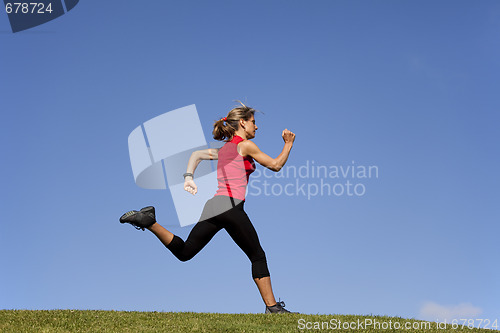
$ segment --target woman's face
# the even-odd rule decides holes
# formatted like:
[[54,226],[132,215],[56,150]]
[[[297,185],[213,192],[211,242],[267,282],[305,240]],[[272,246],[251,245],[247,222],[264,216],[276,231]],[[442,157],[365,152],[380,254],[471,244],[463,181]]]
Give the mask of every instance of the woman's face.
[[243,127],[244,125],[245,132],[247,135],[247,139],[251,139],[255,137],[256,130],[259,128],[256,126],[254,116],[252,115],[250,119],[245,121]]

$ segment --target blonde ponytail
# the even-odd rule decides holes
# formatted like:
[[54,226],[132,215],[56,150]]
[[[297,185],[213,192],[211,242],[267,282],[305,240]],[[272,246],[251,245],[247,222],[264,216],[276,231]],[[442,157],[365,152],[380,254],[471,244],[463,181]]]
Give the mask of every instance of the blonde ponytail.
[[213,137],[216,140],[222,141],[226,139],[229,140],[232,138],[236,130],[227,123],[225,125],[224,122],[225,122],[223,118],[220,119],[214,122]]

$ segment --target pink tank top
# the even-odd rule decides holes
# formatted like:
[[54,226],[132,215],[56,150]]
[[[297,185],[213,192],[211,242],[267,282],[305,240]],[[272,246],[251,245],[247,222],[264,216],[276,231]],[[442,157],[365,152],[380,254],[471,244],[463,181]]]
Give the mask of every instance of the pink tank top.
[[251,173],[255,171],[255,163],[252,157],[250,156],[243,157],[238,153],[237,148],[238,143],[242,142],[243,140],[240,136],[234,135],[233,138],[221,147],[218,153],[217,175],[218,183],[218,189],[214,195],[222,195],[232,197],[241,200],[245,200],[245,195],[249,177]]

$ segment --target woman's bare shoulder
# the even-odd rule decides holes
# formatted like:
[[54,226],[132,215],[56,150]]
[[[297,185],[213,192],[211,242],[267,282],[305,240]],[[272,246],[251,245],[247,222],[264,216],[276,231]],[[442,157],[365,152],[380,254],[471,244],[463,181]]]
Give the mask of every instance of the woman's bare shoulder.
[[241,141],[238,145],[238,153],[243,156],[245,156],[250,155],[259,151],[259,149],[258,147],[253,141],[249,140],[243,140],[245,141]]

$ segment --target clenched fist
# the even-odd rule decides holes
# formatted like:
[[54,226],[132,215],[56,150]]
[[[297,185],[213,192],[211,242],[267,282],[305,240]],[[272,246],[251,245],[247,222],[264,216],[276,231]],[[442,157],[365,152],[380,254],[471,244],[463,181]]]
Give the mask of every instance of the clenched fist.
[[282,137],[285,143],[293,143],[295,139],[295,134],[287,129],[284,129],[282,133]]
[[184,190],[185,190],[190,193],[194,195],[197,193],[197,187],[193,180],[191,179],[186,179],[184,183]]

